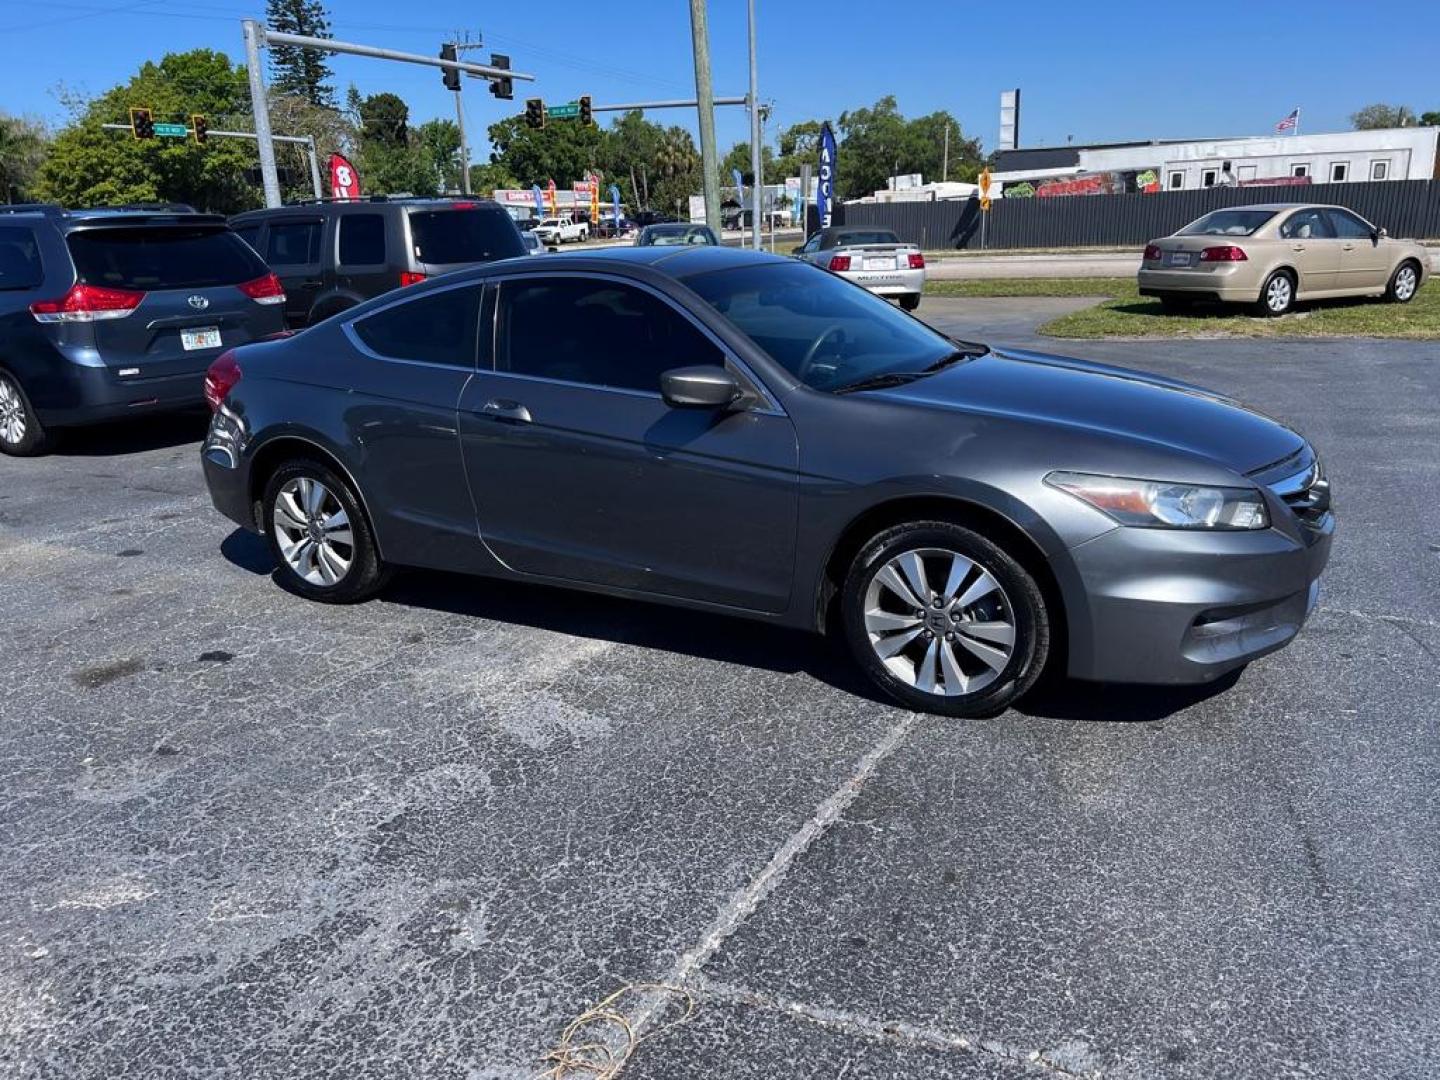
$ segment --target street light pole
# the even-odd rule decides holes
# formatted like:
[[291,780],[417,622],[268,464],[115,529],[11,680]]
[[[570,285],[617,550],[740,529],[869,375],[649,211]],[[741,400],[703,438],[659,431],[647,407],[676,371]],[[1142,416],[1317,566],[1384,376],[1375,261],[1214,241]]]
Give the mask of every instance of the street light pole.
[[266,91],[258,52],[262,42],[262,32],[256,21],[247,19],[241,22],[245,45],[249,86],[264,194],[267,208],[276,208],[282,205],[274,147],[272,139]]
[[755,0],[749,0],[748,8],[749,64],[749,100],[751,133],[752,197],[753,216],[752,227],[752,245],[757,251],[762,248],[761,233],[762,198],[763,176],[763,156],[761,142],[760,106],[758,98],[758,83],[756,37]]
[[702,169],[702,185],[706,224],[718,233],[722,226],[720,211],[718,161],[714,120],[714,100],[709,51],[707,9],[707,0],[690,0],[690,7]]

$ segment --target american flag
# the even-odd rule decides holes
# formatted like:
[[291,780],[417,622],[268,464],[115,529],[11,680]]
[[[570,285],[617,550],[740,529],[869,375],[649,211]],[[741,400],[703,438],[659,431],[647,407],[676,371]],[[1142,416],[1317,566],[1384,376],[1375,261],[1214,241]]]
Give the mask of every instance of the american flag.
[[1298,125],[1300,111],[1297,107],[1274,127],[1277,132],[1282,132],[1296,129]]

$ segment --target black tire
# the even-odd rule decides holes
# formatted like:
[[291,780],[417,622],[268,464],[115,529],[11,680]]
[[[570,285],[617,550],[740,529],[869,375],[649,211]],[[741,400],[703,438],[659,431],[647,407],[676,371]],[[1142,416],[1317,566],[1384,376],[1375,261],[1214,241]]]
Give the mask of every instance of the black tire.
[[921,298],[921,294],[903,294],[899,300],[900,306],[906,311],[913,312],[920,306]]
[[45,452],[51,443],[50,435],[39,421],[22,386],[17,379],[4,370],[0,370],[0,453],[18,457],[36,456]]
[[[955,717],[984,717],[998,714],[1031,688],[1044,670],[1050,647],[1050,618],[1041,592],[1033,577],[1010,555],[981,534],[947,521],[921,521],[888,528],[865,545],[852,562],[841,589],[841,625],[850,652],[866,675],[884,692],[909,708]],[[918,677],[923,660],[933,654],[937,683],[950,683],[937,651],[946,649],[961,667],[970,666],[970,680],[990,679],[975,690],[950,694],[922,689],[893,672],[877,653],[866,624],[867,596],[874,581],[898,556],[923,551],[933,552],[921,561],[934,593],[946,588],[939,576],[950,563],[945,554],[960,554],[978,567],[969,571],[956,595],[962,597],[983,570],[1000,589],[982,595],[964,609],[938,606],[933,596],[917,597],[926,604],[922,627],[946,615],[993,626],[1008,621],[1014,631],[1009,658],[985,664],[961,647],[960,634],[950,633],[943,642],[928,628],[891,659],[899,666],[912,665]],[[891,641],[910,632],[899,628]],[[894,593],[879,606],[901,598]],[[897,617],[906,619],[909,610],[902,610]]]
[[[1419,289],[1422,270],[1414,260],[1406,260],[1398,266],[1388,282],[1384,298],[1388,303],[1407,303],[1414,298]],[[1410,276],[1408,290],[1403,285],[1402,273],[1408,270]]]
[[[284,587],[309,599],[335,604],[354,603],[368,599],[381,590],[389,579],[391,572],[380,559],[373,532],[357,495],[348,480],[321,462],[298,458],[281,464],[267,480],[262,499],[262,521],[265,537],[276,563],[278,579]],[[337,542],[328,549],[343,555],[347,545],[350,550],[347,569],[332,582],[317,581],[302,575],[291,563],[281,545],[280,532],[276,527],[277,505],[282,493],[294,480],[321,484],[343,510],[350,526],[350,543]],[[320,557],[318,553],[310,561],[319,574]]]
[[[1269,275],[1262,286],[1255,307],[1257,314],[1266,317],[1280,317],[1290,312],[1294,305],[1296,285],[1295,275],[1289,270],[1279,269]],[[1277,283],[1281,278],[1288,284],[1282,289]]]

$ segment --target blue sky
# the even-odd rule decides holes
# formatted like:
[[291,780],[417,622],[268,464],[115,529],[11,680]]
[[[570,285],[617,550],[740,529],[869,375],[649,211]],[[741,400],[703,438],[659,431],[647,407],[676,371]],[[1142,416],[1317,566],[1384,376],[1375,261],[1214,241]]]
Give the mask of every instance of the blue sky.
[[[1440,39],[1440,2],[1414,3],[1389,10],[1383,26],[1371,4],[1334,0],[1291,5],[1112,0],[1107,2],[911,0],[900,3],[758,0],[761,97],[775,103],[770,131],[801,119],[831,116],[893,93],[907,116],[948,108],[988,149],[995,143],[1000,90],[1023,88],[1022,144],[1267,133],[1292,107],[1301,106],[1303,132],[1344,129],[1350,112],[1376,100],[1440,110],[1434,43]],[[480,4],[443,0],[407,5],[381,0],[331,0],[335,36],[430,55],[453,30],[468,30],[539,78],[532,88],[517,83],[515,103],[498,102],[477,82],[466,82],[471,141],[484,145],[484,128],[532,94],[560,102],[588,92],[599,102],[694,96],[687,0],[632,0],[627,4],[549,0]],[[240,18],[263,15],[264,0],[47,0],[42,4],[0,0],[0,110],[63,121],[55,87],[101,92],[165,51],[207,46],[242,57]],[[353,82],[365,94],[389,89],[407,99],[414,121],[454,114],[437,70],[356,58],[334,57],[337,87]],[[747,90],[745,0],[710,0],[716,93],[742,94]],[[743,108],[721,108],[717,120],[722,150],[747,135]],[[693,112],[673,110],[652,116],[694,128]]]

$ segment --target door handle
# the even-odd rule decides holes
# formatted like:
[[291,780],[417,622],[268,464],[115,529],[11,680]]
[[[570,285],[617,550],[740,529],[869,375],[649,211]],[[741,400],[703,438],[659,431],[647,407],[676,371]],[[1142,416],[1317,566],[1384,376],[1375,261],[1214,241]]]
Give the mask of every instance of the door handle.
[[1296,244],[1292,246],[1292,250],[1297,251],[1302,251],[1306,250],[1306,246],[1303,244]]
[[481,410],[482,415],[498,420],[519,423],[532,423],[532,417],[528,409],[523,404],[507,399],[491,399],[485,403]]
[[1347,243],[1342,246],[1342,250],[1347,251],[1354,250],[1355,245],[1352,243]]

